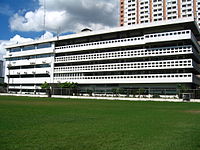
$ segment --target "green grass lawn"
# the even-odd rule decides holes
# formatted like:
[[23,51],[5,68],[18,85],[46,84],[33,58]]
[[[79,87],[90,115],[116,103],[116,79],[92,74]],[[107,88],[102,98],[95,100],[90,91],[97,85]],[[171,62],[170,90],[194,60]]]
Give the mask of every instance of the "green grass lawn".
[[0,150],[200,150],[200,103],[179,103],[157,102],[139,102],[117,101],[91,100],[61,99],[35,98],[0,96]]

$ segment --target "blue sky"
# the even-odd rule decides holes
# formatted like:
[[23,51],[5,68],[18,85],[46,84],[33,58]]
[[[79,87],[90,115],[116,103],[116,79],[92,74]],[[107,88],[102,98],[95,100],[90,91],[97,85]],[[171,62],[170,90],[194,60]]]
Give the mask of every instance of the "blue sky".
[[[46,4],[45,6],[46,10],[46,30],[50,32],[55,33],[60,32],[58,33],[74,32],[79,31],[83,28],[88,27],[94,30],[102,29],[112,27],[118,25],[118,0],[45,0]],[[16,35],[19,35],[23,37],[32,38],[40,37],[44,33],[42,23],[43,25],[43,13],[44,3],[43,5],[44,0],[0,0],[0,17],[1,21],[0,28],[0,40],[8,40]]]
[[12,30],[10,28],[9,20],[15,13],[19,13],[23,15],[23,13],[28,12],[26,11],[31,11],[38,8],[39,7],[37,1],[33,0],[1,0],[0,3],[0,18],[1,22],[0,27],[0,40],[9,40],[9,39],[17,34],[18,34],[24,37],[30,37],[30,38],[39,36],[40,34],[41,36],[41,32],[23,32]]
[[[83,28],[89,28],[95,30],[105,29],[118,26],[119,22],[119,0],[0,0],[0,21],[1,19],[0,28],[0,59],[2,59],[6,52],[5,45],[9,45],[17,43],[21,43],[26,42],[30,40],[38,39],[42,37],[49,38],[56,35],[56,34],[63,35],[80,32]],[[45,29],[44,26],[44,8],[46,8],[45,22]],[[44,1],[46,2],[44,6]]]

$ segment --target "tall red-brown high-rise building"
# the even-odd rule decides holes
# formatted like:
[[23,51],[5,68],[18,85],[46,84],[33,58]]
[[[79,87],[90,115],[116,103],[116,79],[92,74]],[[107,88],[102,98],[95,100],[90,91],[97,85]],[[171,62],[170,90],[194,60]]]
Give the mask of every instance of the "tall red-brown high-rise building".
[[173,19],[189,17],[194,17],[200,26],[200,0],[120,0],[120,26],[123,26],[136,24],[153,22],[165,20],[169,20]]
[[124,5],[125,7],[124,2],[126,0],[120,0],[120,25],[123,26],[124,24]]

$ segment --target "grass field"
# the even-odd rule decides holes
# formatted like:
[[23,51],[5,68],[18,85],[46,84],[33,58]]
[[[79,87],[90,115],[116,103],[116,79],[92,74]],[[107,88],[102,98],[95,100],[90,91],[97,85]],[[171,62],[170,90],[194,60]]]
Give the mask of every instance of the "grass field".
[[136,102],[120,101],[88,100],[57,99],[39,98],[17,97],[0,96],[0,150],[200,150],[200,103],[179,103],[157,102]]

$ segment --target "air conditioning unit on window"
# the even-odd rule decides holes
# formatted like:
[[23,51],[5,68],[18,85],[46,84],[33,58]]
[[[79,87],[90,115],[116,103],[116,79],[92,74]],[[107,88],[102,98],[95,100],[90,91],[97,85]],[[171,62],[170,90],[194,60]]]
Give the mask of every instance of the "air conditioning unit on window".
[[9,63],[7,67],[12,67],[11,63],[10,65]]
[[47,74],[49,74],[49,71],[46,71]]
[[42,61],[43,64],[47,62],[46,61]]
[[37,63],[33,62],[30,62],[31,65],[35,65]]
[[27,74],[27,72],[24,72],[24,74]]
[[36,72],[34,71],[31,72],[34,74],[36,74]]
[[20,72],[17,72],[18,75],[20,75]]

